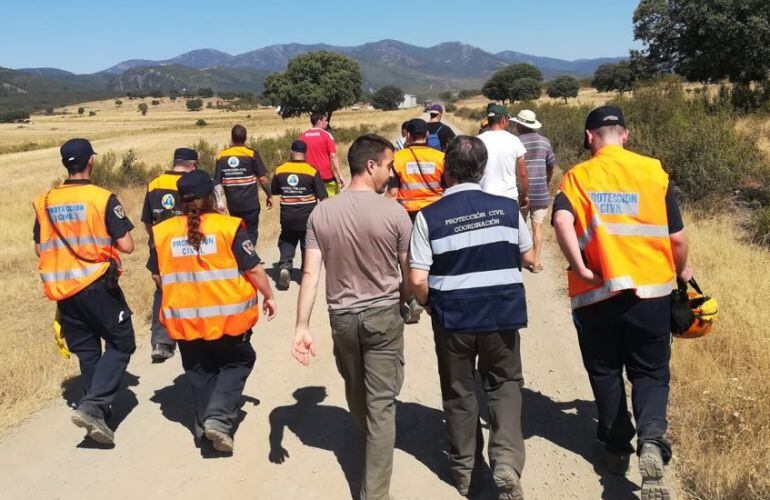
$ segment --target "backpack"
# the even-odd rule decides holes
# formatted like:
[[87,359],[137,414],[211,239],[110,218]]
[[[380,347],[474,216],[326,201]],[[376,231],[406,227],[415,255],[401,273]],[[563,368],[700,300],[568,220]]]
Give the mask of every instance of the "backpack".
[[437,129],[436,129],[435,133],[429,134],[427,140],[427,146],[440,151],[442,150],[441,142],[439,137],[439,133],[443,127],[442,125]]

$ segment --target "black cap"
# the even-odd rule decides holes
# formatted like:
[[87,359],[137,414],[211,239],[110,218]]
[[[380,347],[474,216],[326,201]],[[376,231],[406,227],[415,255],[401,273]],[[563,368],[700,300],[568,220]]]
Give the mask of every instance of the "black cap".
[[426,121],[420,118],[415,118],[408,121],[406,127],[408,133],[414,136],[421,137],[427,134],[428,130],[427,123]]
[[[623,114],[620,108],[612,106],[603,106],[594,109],[588,114],[585,125],[585,130],[595,130],[607,126],[621,126],[626,127]],[[587,136],[584,136],[584,149],[590,149],[588,142]]]
[[69,169],[69,168],[82,165],[89,160],[92,155],[96,154],[92,147],[91,143],[86,139],[78,138],[67,140],[60,148],[60,152],[64,166]]
[[182,200],[187,201],[202,197],[212,192],[214,188],[213,182],[208,174],[202,170],[193,170],[184,174],[177,180],[177,189]]
[[301,140],[294,140],[291,145],[290,149],[294,152],[302,153],[306,153],[307,149],[307,147],[306,143]]
[[188,148],[177,148],[174,153],[173,160],[175,161],[179,160],[186,161],[198,161],[198,153],[194,149]]

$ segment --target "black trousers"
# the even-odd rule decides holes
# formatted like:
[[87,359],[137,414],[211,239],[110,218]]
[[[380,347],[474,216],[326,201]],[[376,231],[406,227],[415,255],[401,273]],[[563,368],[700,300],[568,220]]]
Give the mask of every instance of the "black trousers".
[[525,449],[521,425],[521,387],[523,383],[519,332],[515,330],[485,333],[456,333],[445,331],[434,319],[433,326],[443,405],[450,445],[449,456],[449,465],[455,480],[470,480],[474,465],[479,436],[477,432],[479,415],[478,402],[475,392],[475,373],[478,360],[478,371],[487,397],[490,420],[489,458],[492,468],[499,464],[512,467],[521,476],[525,461]]
[[245,222],[247,233],[256,249],[258,235],[260,208],[247,211],[230,211],[231,216],[240,218]]
[[[667,429],[667,406],[669,394],[671,344],[670,323],[670,298],[639,299],[631,290],[599,303],[576,309],[573,314],[584,365],[587,371],[598,409],[598,439],[604,443],[607,450],[618,453],[629,453],[633,451],[631,442],[636,432],[639,444],[650,442],[659,445],[666,463],[671,459],[671,445],[664,436]],[[623,374],[624,367],[632,388],[631,395],[636,431],[628,412]]]
[[208,420],[221,431],[230,432],[236,421],[242,395],[246,381],[256,361],[256,354],[250,343],[251,331],[238,336],[226,335],[216,340],[204,340],[178,341],[183,367],[192,388],[195,411],[195,436],[200,439],[203,435],[203,424]]
[[[100,279],[72,297],[58,302],[62,331],[70,351],[78,357],[81,374],[84,384],[84,395],[77,405],[78,409],[104,419],[109,413],[109,407],[118,391],[132,354],[135,350],[135,337],[131,319],[131,312],[120,289],[114,290],[107,290],[104,279]],[[104,340],[104,351],[101,347]]]
[[282,228],[280,235],[279,234],[278,246],[280,254],[279,263],[280,268],[291,269],[297,245],[299,244],[301,252],[302,262],[304,265],[305,236],[307,231],[303,230],[300,231]]

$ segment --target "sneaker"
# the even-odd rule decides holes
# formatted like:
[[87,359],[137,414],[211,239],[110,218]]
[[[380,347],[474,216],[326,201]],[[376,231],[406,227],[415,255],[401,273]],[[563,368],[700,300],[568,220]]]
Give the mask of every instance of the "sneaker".
[[286,268],[281,268],[279,275],[279,281],[278,285],[283,289],[289,289],[291,274],[290,269]]
[[604,453],[606,465],[609,472],[616,475],[625,476],[629,470],[630,462],[630,453],[616,453],[605,450]]
[[217,451],[224,452],[232,452],[234,448],[234,442],[229,433],[221,429],[217,426],[210,424],[210,420],[204,423],[204,436],[210,440]]
[[86,429],[89,437],[90,437],[95,441],[104,444],[114,444],[114,433],[107,425],[103,419],[92,415],[82,410],[76,409],[73,413],[71,420],[76,426]]
[[416,299],[412,299],[408,304],[408,314],[406,315],[405,322],[407,324],[415,324],[419,322],[420,316],[425,309],[417,303]]
[[498,465],[494,467],[493,475],[493,479],[499,490],[498,500],[523,500],[523,493],[520,481],[520,477],[512,467],[505,465]]
[[152,349],[151,356],[153,363],[161,363],[170,358],[174,355],[174,347],[166,344],[155,344]]
[[641,500],[670,500],[671,497],[669,489],[664,480],[664,462],[659,447],[653,443],[643,443],[639,457],[639,468],[642,480],[641,495]]

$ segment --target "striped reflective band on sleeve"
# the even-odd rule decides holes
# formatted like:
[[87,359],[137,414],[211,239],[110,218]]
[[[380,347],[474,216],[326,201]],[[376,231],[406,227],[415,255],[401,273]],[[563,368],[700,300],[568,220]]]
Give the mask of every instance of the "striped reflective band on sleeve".
[[[79,237],[67,238],[67,242],[72,246],[96,245],[103,246],[111,246],[113,241],[109,238],[106,238],[85,236],[83,237]],[[40,244],[40,252],[55,249],[67,248],[64,242],[58,238],[55,237]]]
[[85,267],[66,271],[57,272],[41,273],[41,278],[44,283],[53,282],[84,278],[91,275],[96,272],[99,271],[103,264],[93,264]]
[[437,189],[441,188],[441,182],[434,182],[432,181],[427,183],[401,183],[399,187],[400,190],[408,191],[413,190],[433,189]]
[[621,276],[607,281],[599,288],[577,295],[571,299],[571,304],[573,309],[589,305],[609,298],[623,290],[633,289],[638,297],[644,299],[662,297],[669,295],[673,289],[675,284],[673,281],[662,284],[658,284],[639,286],[636,285],[631,277],[625,276]]
[[507,242],[513,244],[518,244],[518,229],[502,226],[494,226],[455,234],[431,241],[431,246],[434,254],[441,254],[452,251],[499,242]]
[[428,276],[429,288],[445,291],[495,286],[502,285],[509,285],[522,282],[522,275],[519,269],[513,268],[511,269],[505,269],[473,273],[451,276]]
[[219,280],[234,279],[240,275],[239,269],[235,268],[216,270],[193,272],[184,272],[172,273],[161,275],[161,281],[162,285],[167,285],[177,283],[189,283],[194,282],[198,283],[203,282]]
[[242,303],[227,305],[219,305],[203,307],[179,308],[181,309],[167,308],[163,308],[163,313],[166,318],[181,319],[187,319],[206,318],[218,316],[227,316],[242,313],[257,305],[258,301],[257,297],[253,297],[247,301]]

